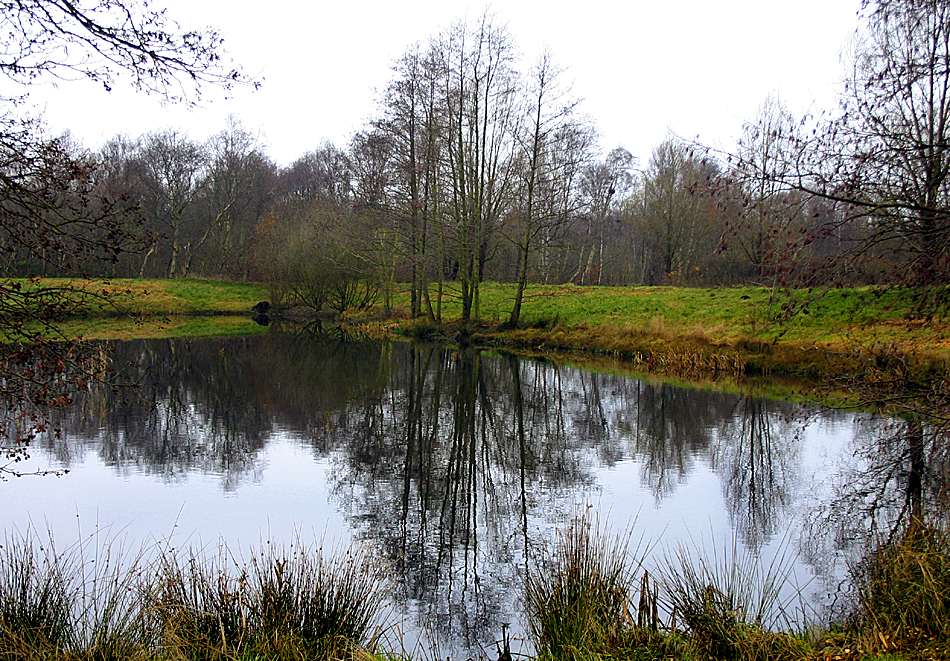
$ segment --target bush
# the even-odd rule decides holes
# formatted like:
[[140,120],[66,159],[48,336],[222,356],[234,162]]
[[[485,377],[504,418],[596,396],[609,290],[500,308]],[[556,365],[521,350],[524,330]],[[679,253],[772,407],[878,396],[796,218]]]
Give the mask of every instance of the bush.
[[364,310],[376,302],[379,293],[381,277],[372,245],[373,232],[360,226],[359,219],[342,209],[317,203],[301,216],[280,219],[269,218],[258,227],[259,254],[257,261],[257,273],[267,284],[272,296],[288,305],[299,305],[317,312],[331,310],[341,314],[350,310]]
[[211,650],[209,657],[215,658],[222,653],[278,655],[302,655],[308,658],[339,658],[340,653],[374,646],[376,641],[375,627],[387,593],[381,574],[367,556],[351,551],[334,560],[325,559],[319,549],[296,545],[290,551],[268,546],[266,551],[253,554],[248,563],[239,563],[222,554],[211,560],[192,555],[183,558],[165,557],[153,608],[159,614],[167,645],[179,649],[187,658],[194,658],[197,650]]

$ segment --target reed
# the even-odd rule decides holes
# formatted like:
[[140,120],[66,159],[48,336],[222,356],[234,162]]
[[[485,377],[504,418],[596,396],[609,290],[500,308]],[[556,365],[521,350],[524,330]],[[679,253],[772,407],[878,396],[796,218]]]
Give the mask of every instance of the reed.
[[542,559],[526,573],[524,600],[528,627],[539,656],[562,659],[587,659],[614,652],[625,647],[628,630],[636,624],[632,613],[636,588],[636,577],[647,551],[640,542],[631,549],[631,535],[611,536],[589,516],[585,515],[574,520],[560,535],[553,554]]
[[902,536],[879,542],[862,561],[851,568],[851,575],[857,599],[849,625],[866,641],[867,646],[885,651],[892,649],[933,649],[934,659],[950,655],[950,533],[928,524],[912,525]]
[[695,545],[678,545],[661,561],[663,590],[661,598],[672,619],[670,626],[675,629],[681,622],[693,648],[700,658],[744,659],[806,658],[806,646],[803,639],[789,633],[772,633],[794,629],[790,608],[801,595],[801,589],[794,590],[794,596],[782,598],[786,588],[790,585],[792,564],[790,555],[781,551],[767,564],[763,564],[757,555],[742,549],[735,537],[730,545],[707,552]]
[[297,544],[285,548],[269,545],[252,553],[247,561],[239,561],[223,546],[213,555],[193,550],[184,552],[128,553],[116,539],[89,538],[61,552],[32,532],[6,538],[0,552],[0,659],[220,659],[376,659],[377,642],[384,627],[388,592],[385,574],[372,558],[357,549],[329,558],[318,548]]

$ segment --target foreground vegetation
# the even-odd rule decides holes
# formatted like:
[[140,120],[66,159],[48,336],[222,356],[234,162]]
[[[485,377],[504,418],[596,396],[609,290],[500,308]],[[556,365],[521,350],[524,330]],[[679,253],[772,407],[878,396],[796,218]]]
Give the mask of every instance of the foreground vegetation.
[[677,548],[662,558],[656,578],[643,570],[647,555],[636,550],[631,554],[623,540],[613,540],[582,518],[563,532],[552,559],[528,570],[525,595],[529,625],[540,658],[580,660],[623,659],[944,659],[950,654],[950,552],[946,533],[921,525],[911,527],[901,538],[878,545],[860,566],[850,570],[856,599],[845,620],[825,629],[797,621],[790,612],[803,605],[781,601],[783,583],[788,580],[787,568],[781,560],[768,567],[732,547],[713,559],[688,548]]
[[181,555],[162,548],[153,559],[123,554],[114,542],[100,547],[94,539],[60,552],[53,550],[52,541],[28,536],[6,540],[0,553],[0,657],[7,659],[46,658],[111,659],[373,659],[379,633],[378,623],[387,595],[385,580],[367,556],[352,551],[335,558],[326,558],[320,549],[297,545],[286,548],[268,546],[242,562],[222,548],[217,558],[188,553]]
[[[0,552],[0,657],[7,659],[46,658],[97,659],[410,659],[388,635],[392,626],[385,566],[357,550],[328,559],[321,549],[298,544],[253,552],[245,561],[223,547],[216,556],[160,549],[155,553],[130,556],[94,539],[57,553],[50,541],[29,535],[6,539]],[[852,574],[855,590],[854,606],[846,619],[827,630],[794,622],[780,596],[788,571],[782,560],[767,568],[733,548],[711,559],[681,547],[660,560],[653,574],[644,570],[649,549],[629,547],[629,538],[612,538],[585,517],[568,526],[551,553],[526,570],[522,596],[527,628],[538,659],[580,660],[633,659],[891,659],[938,659],[950,654],[950,557],[945,533],[921,526],[876,549]],[[507,635],[499,643],[499,658],[511,658]]]

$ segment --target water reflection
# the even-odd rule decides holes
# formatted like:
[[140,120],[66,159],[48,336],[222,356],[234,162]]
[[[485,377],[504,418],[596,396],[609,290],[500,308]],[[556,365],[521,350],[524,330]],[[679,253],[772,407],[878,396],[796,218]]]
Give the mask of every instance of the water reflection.
[[[831,495],[813,505],[802,539],[801,550],[810,562],[828,575],[834,575],[833,561],[844,557],[848,563],[858,563],[871,545],[897,540],[916,526],[932,525],[944,530],[950,529],[950,446],[947,427],[934,424],[935,420],[911,415],[903,418],[883,420],[863,415],[856,420],[851,456],[844,459],[837,465],[831,479],[833,489]],[[848,603],[837,600],[834,606],[845,609]]]
[[735,404],[738,410],[720,424],[711,453],[712,464],[721,474],[725,498],[733,524],[747,545],[754,549],[775,535],[790,504],[800,445],[796,437],[802,425],[791,415],[790,407],[772,401],[743,398]]
[[[161,340],[115,344],[111,356],[116,372],[133,387],[84,392],[58,422],[66,440],[47,442],[46,451],[64,466],[100,461],[133,488],[142,475],[164,482],[172,499],[175,486],[195,474],[214,476],[223,494],[240,494],[246,485],[266,482],[279,491],[282,475],[264,472],[274,448],[289,438],[329,471],[307,468],[306,479],[326,486],[332,506],[346,518],[347,535],[361,538],[385,555],[397,576],[408,628],[434,630],[450,649],[489,649],[505,623],[513,622],[521,568],[583,504],[599,506],[625,526],[637,511],[647,537],[676,536],[676,527],[695,514],[724,539],[736,535],[750,549],[764,549],[797,525],[811,524],[804,549],[814,569],[832,576],[828,559],[867,529],[868,521],[898,520],[946,502],[947,476],[946,450],[923,425],[815,411],[792,404],[708,390],[690,389],[546,363],[424,345],[355,342],[321,333],[295,335],[273,332],[256,337],[221,340]],[[319,514],[308,506],[287,514],[303,524]],[[203,508],[224,507],[210,495]]]

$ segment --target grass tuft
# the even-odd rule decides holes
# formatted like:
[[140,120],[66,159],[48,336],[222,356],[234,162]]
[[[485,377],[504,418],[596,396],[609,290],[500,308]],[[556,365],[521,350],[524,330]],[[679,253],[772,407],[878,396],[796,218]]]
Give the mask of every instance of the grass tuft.
[[626,630],[635,623],[631,611],[635,592],[634,581],[644,555],[639,548],[631,551],[628,537],[611,537],[588,516],[576,518],[560,535],[554,555],[544,559],[527,571],[524,598],[528,627],[539,655],[562,659],[581,659],[600,654],[608,654],[623,647]]
[[155,603],[167,647],[178,649],[183,656],[193,657],[196,650],[205,650],[204,658],[222,658],[228,654],[261,654],[268,658],[300,657],[305,658],[352,658],[357,651],[376,647],[378,621],[388,591],[381,573],[368,556],[352,550],[335,559],[325,559],[321,550],[299,545],[284,549],[267,545],[266,550],[252,554],[248,563],[239,562],[222,552],[218,557],[210,559],[191,553],[183,558],[165,556],[162,561],[161,577]]
[[326,644],[336,645],[341,641],[357,641],[371,648],[377,638],[376,619],[383,608],[388,589],[385,579],[369,557],[357,551],[348,551],[334,559],[325,559],[320,551],[298,546],[287,550],[276,550],[268,546],[268,553],[255,555],[251,560],[250,612],[253,629],[264,635],[279,635],[294,632],[309,646],[318,649]]
[[902,537],[881,544],[866,556],[865,560],[851,570],[857,597],[857,603],[851,625],[863,634],[873,648],[916,648],[940,645],[944,654],[950,653],[950,533],[925,524],[913,525]]
[[326,558],[320,549],[297,545],[285,550],[270,546],[251,555],[248,563],[237,562],[223,546],[213,558],[191,551],[181,555],[159,554],[149,561],[144,554],[128,555],[115,540],[87,540],[60,553],[31,534],[7,538],[0,551],[0,659],[68,658],[83,659],[373,659],[375,649],[388,592],[382,573],[370,557],[354,550],[335,558]]
[[22,537],[6,537],[0,554],[0,649],[11,650],[46,647],[64,650],[70,642],[72,619],[69,583],[58,556],[52,548],[40,546],[31,533]]
[[779,628],[787,630],[793,625],[787,614],[788,603],[782,600],[782,593],[790,578],[792,565],[788,556],[780,553],[769,565],[763,565],[757,556],[740,548],[735,538],[730,546],[707,553],[703,549],[680,545],[662,560],[665,607],[672,617],[671,626],[675,628],[680,621],[689,635],[691,645],[703,658],[740,659],[804,658],[805,644],[794,635],[770,633]]

